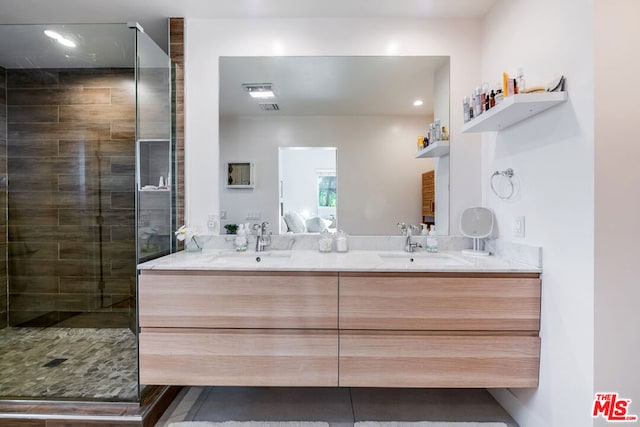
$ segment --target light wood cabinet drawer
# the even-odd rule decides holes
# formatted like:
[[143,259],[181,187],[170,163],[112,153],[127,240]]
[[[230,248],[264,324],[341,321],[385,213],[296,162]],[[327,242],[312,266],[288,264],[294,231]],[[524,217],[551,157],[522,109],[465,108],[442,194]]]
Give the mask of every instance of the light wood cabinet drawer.
[[445,335],[434,335],[426,333],[384,332],[340,332],[339,386],[367,387],[445,387],[449,388],[536,387],[538,383],[540,341],[538,336],[523,336]]
[[387,275],[381,274],[361,275],[353,274],[341,274],[339,297],[339,329],[404,330],[467,330],[476,331],[484,330],[539,331],[540,305],[540,279],[535,277],[432,277],[416,275]]
[[173,328],[169,329],[143,329],[140,335],[140,380],[142,384],[187,385],[213,386],[217,385],[234,386],[338,386],[338,331],[288,330],[190,330]]
[[188,274],[178,272],[172,273],[141,274],[139,280],[139,321],[141,327],[234,328],[288,328],[337,329],[337,314],[338,276],[334,273],[321,274],[289,273],[222,273]]

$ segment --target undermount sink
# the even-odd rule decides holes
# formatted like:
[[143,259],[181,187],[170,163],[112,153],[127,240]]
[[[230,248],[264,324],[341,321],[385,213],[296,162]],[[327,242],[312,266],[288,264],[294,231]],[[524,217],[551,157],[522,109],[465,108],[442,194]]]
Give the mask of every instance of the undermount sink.
[[469,261],[446,254],[432,253],[423,253],[383,253],[379,254],[383,267],[402,268],[438,267],[464,266],[473,264]]
[[215,264],[222,264],[236,266],[266,264],[280,264],[291,258],[291,251],[267,251],[263,252],[247,251],[245,252],[226,252],[215,257],[212,261]]

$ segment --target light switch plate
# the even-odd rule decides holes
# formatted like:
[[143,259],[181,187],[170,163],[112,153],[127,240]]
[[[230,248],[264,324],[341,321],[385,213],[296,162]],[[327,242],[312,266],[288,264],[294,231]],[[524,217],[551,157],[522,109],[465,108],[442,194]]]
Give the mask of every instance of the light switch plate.
[[219,220],[218,216],[216,215],[209,215],[208,218],[208,222],[207,224],[209,229],[214,229],[218,228]]

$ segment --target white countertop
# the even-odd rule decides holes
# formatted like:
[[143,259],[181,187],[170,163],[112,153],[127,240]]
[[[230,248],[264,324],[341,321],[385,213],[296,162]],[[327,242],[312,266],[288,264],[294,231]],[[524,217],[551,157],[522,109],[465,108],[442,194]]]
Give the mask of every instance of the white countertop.
[[420,252],[412,253],[397,251],[354,250],[344,253],[321,253],[316,250],[269,250],[258,253],[253,251],[237,252],[227,249],[205,249],[200,253],[189,253],[182,251],[137,265],[139,270],[201,270],[266,271],[320,271],[343,272],[485,272],[540,273],[541,268],[492,256],[485,257],[464,255],[461,251],[446,251],[435,253]]

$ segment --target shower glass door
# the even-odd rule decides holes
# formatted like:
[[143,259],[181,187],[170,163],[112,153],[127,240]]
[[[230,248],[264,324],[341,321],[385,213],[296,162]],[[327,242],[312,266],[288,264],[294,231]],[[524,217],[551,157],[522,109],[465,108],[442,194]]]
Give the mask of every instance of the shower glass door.
[[[172,188],[159,182],[170,183],[173,152],[170,140],[170,59],[144,34],[126,24],[59,25],[0,25],[0,252],[0,399],[74,400],[132,402],[140,400],[137,351],[137,262],[172,251]],[[157,188],[154,192],[141,190],[152,183]]]

